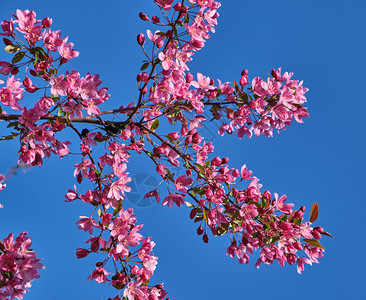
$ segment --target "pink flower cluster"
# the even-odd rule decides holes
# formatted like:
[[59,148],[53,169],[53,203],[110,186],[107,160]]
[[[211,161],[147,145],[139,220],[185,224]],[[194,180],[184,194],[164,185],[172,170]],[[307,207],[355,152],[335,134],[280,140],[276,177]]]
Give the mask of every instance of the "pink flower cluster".
[[23,231],[14,241],[14,237],[12,233],[2,241],[0,241],[0,299],[23,299],[23,296],[31,286],[32,279],[39,278],[38,270],[45,268],[41,263],[35,252],[30,249],[31,245],[31,239],[27,237],[27,233]]
[[[137,37],[137,41],[147,58],[137,76],[138,100],[113,110],[102,111],[99,106],[111,97],[97,75],[86,74],[83,78],[75,69],[61,74],[60,67],[79,55],[67,38],[61,38],[61,31],[51,31],[52,18],[37,20],[34,11],[17,11],[16,20],[3,21],[1,25],[7,52],[14,54],[12,63],[0,61],[0,74],[9,75],[6,86],[0,89],[0,104],[11,107],[15,111],[22,110],[21,115],[11,115],[1,112],[0,120],[6,120],[15,131],[10,138],[20,137],[20,160],[27,164],[41,166],[44,158],[54,153],[61,158],[69,154],[70,142],[57,139],[59,131],[70,129],[80,138],[79,161],[74,164],[76,181],[80,184],[88,180],[89,188],[83,193],[75,185],[65,196],[67,202],[78,200],[89,205],[92,211],[89,216],[82,216],[77,223],[79,229],[89,233],[88,248],[79,248],[76,253],[79,259],[94,253],[103,253],[107,257],[98,263],[88,279],[101,283],[109,282],[119,293],[113,300],[123,299],[158,300],[168,296],[162,284],[151,285],[150,280],[158,263],[153,251],[155,244],[150,237],[144,238],[131,208],[126,209],[124,201],[132,179],[126,171],[131,155],[145,155],[150,158],[167,189],[168,193],[161,196],[156,188],[144,196],[153,197],[164,206],[190,207],[190,216],[198,225],[197,233],[205,243],[209,242],[209,230],[217,237],[226,234],[231,238],[227,253],[232,258],[237,257],[240,263],[250,263],[249,254],[260,250],[260,257],[255,265],[270,264],[277,260],[280,266],[296,264],[299,274],[304,270],[304,264],[317,263],[324,251],[319,239],[324,235],[331,235],[318,226],[312,227],[318,215],[318,205],[312,207],[309,222],[304,221],[305,207],[294,210],[295,205],[286,202],[286,197],[267,191],[262,193],[259,181],[244,164],[240,169],[228,167],[229,158],[214,156],[214,143],[207,141],[200,131],[207,121],[203,114],[209,110],[213,119],[220,122],[219,135],[235,133],[239,137],[256,135],[273,136],[273,130],[285,129],[295,119],[298,123],[309,114],[303,105],[306,101],[304,83],[292,79],[292,73],[282,73],[281,68],[272,71],[272,77],[265,80],[256,77],[249,82],[247,69],[242,71],[239,83],[220,82],[198,72],[196,77],[189,72],[188,64],[215,30],[220,3],[213,0],[190,0],[186,1],[154,0],[162,12],[162,18],[139,13],[140,18],[163,30],[147,31],[148,42],[141,32]],[[23,108],[19,103],[25,92],[33,94],[42,89],[42,95],[38,101]],[[165,119],[171,126],[169,132],[161,133],[160,121]],[[27,67],[23,81],[15,77],[21,67]],[[176,167],[185,167],[185,172],[179,176],[174,175]],[[6,186],[2,182],[4,177],[0,174],[0,191]],[[14,275],[6,273],[2,278],[6,281]],[[21,33],[26,43],[16,36],[17,31]],[[103,147],[103,152],[97,152],[97,146]],[[0,265],[7,259],[1,256]],[[57,51],[60,57],[53,57]],[[83,122],[83,129],[77,126]],[[114,117],[106,120],[107,115]]]

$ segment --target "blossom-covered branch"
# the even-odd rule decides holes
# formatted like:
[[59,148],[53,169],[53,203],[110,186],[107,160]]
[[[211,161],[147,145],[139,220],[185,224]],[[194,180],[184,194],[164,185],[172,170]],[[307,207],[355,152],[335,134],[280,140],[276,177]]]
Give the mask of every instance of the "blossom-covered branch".
[[[34,11],[17,11],[15,18],[1,22],[6,51],[12,55],[11,62],[0,61],[0,74],[8,77],[0,91],[0,120],[7,122],[11,132],[1,140],[19,138],[19,161],[32,166],[42,166],[44,159],[56,154],[61,159],[70,153],[71,141],[60,139],[59,132],[70,129],[80,141],[78,148],[80,160],[75,165],[74,175],[79,186],[69,189],[65,197],[67,202],[80,201],[90,206],[90,212],[76,223],[79,229],[89,233],[87,248],[78,248],[76,256],[82,258],[94,253],[105,253],[105,259],[97,262],[94,270],[88,279],[101,283],[109,282],[118,291],[114,299],[163,299],[168,295],[161,284],[152,284],[150,280],[156,268],[158,258],[153,251],[155,244],[150,237],[143,237],[140,231],[143,225],[138,223],[133,211],[124,202],[127,193],[131,191],[128,164],[130,157],[143,154],[149,157],[168,192],[161,195],[156,187],[145,195],[169,207],[187,207],[190,211],[190,217],[198,225],[197,232],[207,244],[210,236],[228,236],[227,254],[241,263],[249,263],[251,254],[256,250],[260,250],[260,256],[255,265],[278,263],[282,266],[296,264],[299,274],[304,270],[304,264],[317,263],[325,250],[319,241],[322,235],[331,235],[318,226],[313,227],[318,215],[318,204],[312,206],[309,222],[304,220],[305,207],[287,203],[287,196],[260,190],[262,186],[245,164],[236,168],[229,166],[229,157],[214,156],[214,144],[206,141],[198,130],[208,122],[207,113],[220,124],[218,134],[233,133],[239,138],[263,135],[272,138],[274,130],[283,130],[294,120],[301,123],[309,114],[305,105],[307,88],[303,87],[303,81],[293,80],[293,74],[277,69],[266,80],[255,76],[251,81],[245,68],[233,83],[213,79],[201,73],[191,74],[188,66],[195,53],[204,47],[206,41],[215,30],[220,3],[213,0],[154,0],[162,12],[160,17],[140,13],[139,18],[158,30],[138,34],[137,39],[145,59],[136,77],[137,103],[133,101],[112,110],[101,111],[102,104],[111,98],[98,75],[87,74],[83,76],[75,70],[62,72],[64,66],[79,55],[67,37],[62,38],[61,31],[51,29],[52,21],[49,17],[38,20]],[[17,287],[17,282],[10,280],[6,270],[0,273],[0,281],[5,283],[0,290],[0,295],[5,299],[22,298],[27,289]],[[40,96],[33,103],[23,99],[25,92]],[[175,171],[179,166],[185,169],[184,175],[176,176]],[[97,158],[92,150],[97,147],[102,148],[102,154]],[[38,272],[32,272],[27,283],[38,276]],[[6,187],[0,174],[0,191]],[[86,188],[83,181],[90,181],[93,188]],[[23,67],[25,76],[17,77]],[[6,113],[8,107],[16,113]],[[0,265],[6,260],[0,255]],[[42,266],[35,264],[35,270]],[[17,272],[16,266],[11,276]]]

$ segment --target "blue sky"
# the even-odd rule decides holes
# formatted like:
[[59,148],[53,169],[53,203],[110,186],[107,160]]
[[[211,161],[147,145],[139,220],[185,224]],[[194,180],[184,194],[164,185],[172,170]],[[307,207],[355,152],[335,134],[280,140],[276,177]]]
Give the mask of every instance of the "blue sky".
[[[239,140],[232,136],[214,139],[217,155],[230,157],[230,166],[239,167],[246,163],[267,190],[288,195],[288,200],[297,206],[306,205],[309,209],[314,202],[319,202],[320,214],[317,223],[333,234],[335,239],[325,238],[321,241],[327,250],[319,265],[306,268],[302,275],[298,275],[295,267],[263,266],[258,270],[254,267],[255,257],[249,265],[241,265],[225,255],[228,240],[224,237],[211,239],[207,246],[196,234],[196,227],[188,218],[189,211],[185,208],[169,210],[156,204],[136,204],[136,198],[131,197],[130,204],[135,210],[139,223],[144,223],[143,235],[152,236],[156,244],[155,253],[159,258],[158,268],[154,276],[155,282],[164,282],[171,299],[260,299],[292,297],[299,299],[362,299],[365,263],[365,185],[366,153],[364,111],[364,103],[366,36],[365,1],[312,0],[248,1],[222,1],[218,28],[204,49],[195,55],[190,67],[192,73],[200,72],[212,78],[227,81],[237,80],[243,67],[249,69],[249,77],[262,76],[279,67],[295,73],[294,78],[304,80],[304,85],[310,89],[307,95],[310,118],[303,124],[295,124],[272,138],[257,138]],[[75,228],[78,217],[89,213],[89,207],[78,203],[64,203],[64,194],[75,182],[72,175],[77,158],[72,156],[61,160],[55,158],[44,161],[44,167],[20,172],[7,182],[8,187],[0,193],[0,202],[6,207],[0,211],[0,239],[12,232],[28,231],[33,240],[34,248],[44,260],[46,267],[24,300],[55,299],[105,299],[115,295],[113,288],[85,280],[93,269],[96,259],[76,260],[75,249],[82,246],[88,236]],[[54,19],[53,29],[60,29],[82,54],[67,66],[76,69],[81,73],[99,73],[112,96],[105,108],[114,108],[131,102],[136,95],[135,80],[143,58],[135,41],[137,34],[153,26],[139,20],[138,13],[156,11],[152,0],[122,1],[72,1],[52,2],[44,0],[31,1],[20,0],[1,4],[0,19],[9,19],[16,8],[36,10],[38,18],[49,16]],[[5,174],[17,161],[18,144],[13,141],[0,143],[0,173]],[[128,170],[137,179],[145,174],[154,182],[154,175],[142,160],[134,159]],[[208,135],[215,129],[215,123],[206,129]],[[143,182],[136,189],[136,194],[145,189]],[[6,131],[1,124],[1,135]]]

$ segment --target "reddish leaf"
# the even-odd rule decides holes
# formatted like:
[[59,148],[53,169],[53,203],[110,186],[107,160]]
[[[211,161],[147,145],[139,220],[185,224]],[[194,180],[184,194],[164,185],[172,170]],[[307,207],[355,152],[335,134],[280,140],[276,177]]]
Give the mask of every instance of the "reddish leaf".
[[322,235],[324,235],[334,238],[331,234],[325,231],[321,232]]
[[302,240],[305,241],[305,242],[312,245],[316,247],[320,247],[320,248],[324,249],[324,248],[320,243],[318,240],[314,239],[306,239]]
[[313,223],[315,222],[318,217],[319,212],[319,208],[317,202],[314,204],[313,205],[311,209],[310,218],[310,222]]

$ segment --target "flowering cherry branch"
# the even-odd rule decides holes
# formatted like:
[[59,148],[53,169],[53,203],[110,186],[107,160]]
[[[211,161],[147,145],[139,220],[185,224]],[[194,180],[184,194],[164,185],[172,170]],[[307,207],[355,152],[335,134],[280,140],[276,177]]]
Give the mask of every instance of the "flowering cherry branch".
[[[157,187],[146,194],[145,198],[153,197],[167,207],[186,206],[190,209],[190,217],[198,225],[197,232],[208,244],[210,231],[214,236],[228,235],[230,241],[226,254],[242,263],[250,263],[249,255],[259,248],[260,256],[255,265],[270,264],[277,260],[280,266],[296,264],[299,274],[304,270],[304,264],[317,263],[325,250],[319,241],[322,235],[331,235],[318,226],[312,227],[318,216],[318,204],[312,206],[309,221],[304,221],[305,206],[294,210],[294,204],[286,203],[286,197],[267,191],[261,192],[259,181],[244,164],[240,169],[228,167],[229,158],[214,156],[214,144],[205,140],[198,130],[207,121],[203,114],[206,110],[220,124],[219,135],[235,133],[239,138],[257,136],[273,136],[273,130],[284,130],[294,119],[301,124],[308,113],[305,106],[307,89],[297,80],[292,79],[293,74],[274,69],[266,80],[255,76],[250,82],[246,68],[235,83],[216,81],[200,73],[196,77],[189,73],[188,65],[194,54],[202,48],[217,24],[219,2],[212,0],[154,0],[160,9],[162,18],[139,13],[140,19],[162,29],[154,32],[147,30],[148,44],[144,34],[140,33],[136,38],[146,58],[137,77],[138,101],[112,110],[101,111],[100,106],[111,97],[97,75],[86,74],[83,78],[76,70],[61,72],[62,66],[79,55],[67,38],[61,38],[61,31],[51,31],[52,19],[37,20],[35,11],[17,11],[14,18],[1,23],[6,51],[12,55],[11,62],[0,61],[0,74],[8,76],[4,87],[0,89],[0,120],[7,122],[12,132],[1,140],[18,138],[20,143],[18,163],[42,167],[43,159],[55,154],[62,158],[69,154],[71,142],[59,139],[59,132],[71,128],[80,140],[80,162],[75,164],[74,175],[78,184],[88,180],[95,186],[82,192],[75,186],[65,194],[67,202],[79,200],[91,206],[90,216],[82,216],[77,223],[79,229],[89,233],[88,247],[76,249],[77,258],[82,258],[94,253],[105,253],[105,259],[96,263],[95,269],[88,278],[99,283],[110,282],[118,291],[114,299],[163,299],[168,295],[161,284],[151,284],[150,280],[156,268],[158,258],[153,253],[154,243],[150,237],[143,237],[132,209],[124,206],[125,194],[131,191],[127,169],[129,157],[143,153],[150,158],[168,191],[167,195],[160,195]],[[13,246],[12,234],[0,244],[0,299],[22,299],[33,278],[39,278],[37,270],[43,268],[33,251],[28,252],[30,241],[23,232]],[[21,105],[25,92],[42,94],[37,102]],[[104,154],[97,158],[91,151],[96,146],[104,148]],[[22,265],[30,259],[31,263],[30,271],[24,276]],[[184,166],[185,174],[177,177],[173,171],[180,166]],[[4,176],[0,175],[0,190],[5,189]],[[23,81],[17,77],[21,68],[25,68]],[[8,114],[2,109],[7,107],[20,114]],[[164,131],[165,126],[160,126],[164,121],[171,125]],[[80,123],[88,128],[77,128]]]

